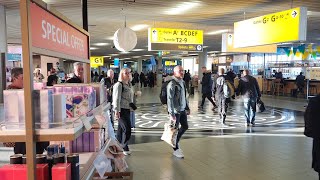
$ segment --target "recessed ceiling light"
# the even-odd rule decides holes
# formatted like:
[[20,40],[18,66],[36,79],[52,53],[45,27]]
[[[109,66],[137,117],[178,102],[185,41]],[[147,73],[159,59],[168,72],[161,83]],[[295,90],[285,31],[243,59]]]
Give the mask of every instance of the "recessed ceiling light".
[[134,31],[139,31],[145,29],[146,29],[150,26],[146,24],[139,24],[134,26],[133,26],[130,28]]
[[229,32],[229,30],[227,29],[222,29],[224,30],[222,30],[213,31],[205,34],[209,35],[215,35]]
[[154,55],[144,55],[142,56],[146,56],[149,57]]
[[119,56],[119,54],[110,54],[110,56]]
[[164,13],[169,15],[173,15],[182,14],[189,10],[191,10],[191,9],[196,7],[200,5],[200,1],[196,1],[192,2],[183,2],[178,4],[174,7],[170,9],[165,11]]
[[123,58],[126,59],[132,59],[130,58]]
[[131,52],[120,52],[120,54],[129,54]]
[[145,51],[145,49],[135,49],[131,50],[136,52],[137,51]]
[[114,36],[110,36],[105,39],[109,40],[114,40]]
[[90,47],[90,50],[97,50],[99,48],[95,47]]
[[221,51],[210,51],[207,53],[219,53]]
[[96,43],[92,45],[99,46],[106,46],[110,44],[111,43]]
[[140,58],[142,56],[134,56],[131,58]]

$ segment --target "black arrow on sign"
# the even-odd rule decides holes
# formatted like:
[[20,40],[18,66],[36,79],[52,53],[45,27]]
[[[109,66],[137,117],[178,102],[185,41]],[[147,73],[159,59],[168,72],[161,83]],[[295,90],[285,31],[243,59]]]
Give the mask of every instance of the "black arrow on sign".
[[296,17],[298,13],[295,11],[294,12],[293,10],[292,15],[294,18]]

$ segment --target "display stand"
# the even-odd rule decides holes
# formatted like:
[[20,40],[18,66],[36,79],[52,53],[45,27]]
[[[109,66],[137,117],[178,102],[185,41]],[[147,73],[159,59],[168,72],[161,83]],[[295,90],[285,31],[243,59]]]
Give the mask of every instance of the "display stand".
[[[25,131],[17,132],[17,140],[23,140],[20,142],[26,142],[26,150],[28,159],[27,164],[27,168],[28,180],[36,179],[35,162],[35,143],[39,140],[48,140],[52,137],[57,140],[64,140],[62,135],[55,135],[48,131],[42,130],[35,130],[34,105],[32,96],[33,88],[33,55],[34,53],[47,56],[56,57],[87,63],[84,67],[85,73],[85,82],[90,81],[90,72],[89,59],[90,55],[89,46],[89,33],[81,28],[74,24],[52,8],[48,7],[46,3],[36,0],[20,0],[20,9],[21,25],[22,39],[23,61],[24,81],[25,115]],[[65,139],[73,139],[83,132],[83,127],[78,126],[71,130],[70,135]],[[4,130],[0,136],[4,140],[8,140],[3,136],[8,135],[11,135],[10,141],[12,141],[15,136]],[[55,35],[52,34],[54,30],[53,25],[57,28],[60,28],[59,32],[57,30]],[[58,34],[60,31],[60,34],[65,34],[60,36]]]

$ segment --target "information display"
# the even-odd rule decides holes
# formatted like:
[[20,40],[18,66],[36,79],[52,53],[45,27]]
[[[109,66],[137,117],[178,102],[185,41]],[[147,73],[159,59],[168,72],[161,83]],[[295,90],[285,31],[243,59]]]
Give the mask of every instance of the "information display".
[[180,29],[158,28],[149,28],[148,43],[148,50],[151,51],[164,51],[162,50],[171,51],[203,51],[203,31],[201,30],[194,30]]
[[299,7],[293,9],[266,15],[242,21],[234,23],[234,47],[238,48],[241,47],[255,46],[271,44],[287,42],[302,41],[306,41],[307,17],[307,9],[303,7]]

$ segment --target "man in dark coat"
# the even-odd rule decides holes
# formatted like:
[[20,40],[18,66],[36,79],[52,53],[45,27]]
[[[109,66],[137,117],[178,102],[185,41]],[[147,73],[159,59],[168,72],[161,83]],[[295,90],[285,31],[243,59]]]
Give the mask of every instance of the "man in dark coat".
[[244,69],[243,74],[245,76],[240,79],[238,88],[237,95],[241,94],[243,98],[245,111],[246,123],[247,126],[250,126],[250,123],[253,127],[255,124],[256,104],[259,97],[260,99],[261,95],[261,94],[257,80],[252,76],[249,75],[249,70],[245,70]]
[[202,101],[200,106],[198,107],[201,109],[203,109],[204,104],[206,97],[212,104],[214,110],[217,107],[213,100],[212,99],[212,85],[213,81],[212,80],[211,73],[207,71],[206,67],[202,67],[203,77],[201,82],[202,86]]
[[67,83],[83,83],[84,79],[84,71],[83,64],[81,62],[77,62],[73,64],[74,68],[74,75],[71,79],[67,80]]

